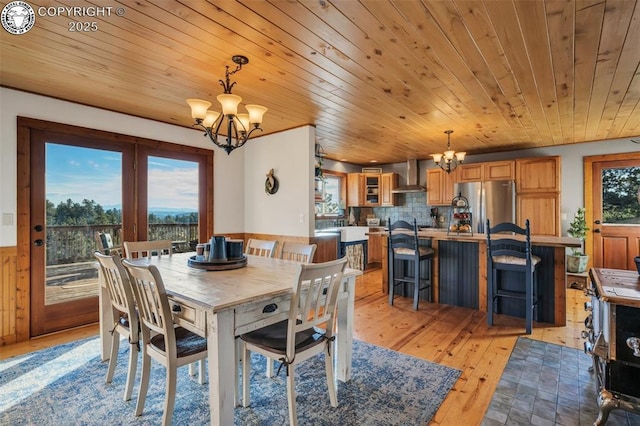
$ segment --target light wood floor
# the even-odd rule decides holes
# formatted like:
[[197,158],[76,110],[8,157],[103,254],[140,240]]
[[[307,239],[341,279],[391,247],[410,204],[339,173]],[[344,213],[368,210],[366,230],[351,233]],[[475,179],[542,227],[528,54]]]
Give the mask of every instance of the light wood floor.
[[[410,298],[397,298],[392,307],[388,305],[387,296],[381,293],[381,270],[373,270],[358,279],[355,310],[355,338],[417,357],[462,370],[460,378],[432,420],[431,425],[477,425],[481,423],[498,381],[507,362],[518,336],[524,336],[524,320],[496,316],[493,328],[486,326],[486,314],[470,309],[422,302],[418,311],[413,311]],[[583,342],[580,334],[584,327],[583,322],[586,315],[582,306],[587,299],[581,290],[567,289],[567,327],[555,327],[537,323],[530,338],[581,349]],[[95,324],[30,340],[26,342],[0,347],[0,359],[2,359],[70,341],[98,334],[98,326]]]

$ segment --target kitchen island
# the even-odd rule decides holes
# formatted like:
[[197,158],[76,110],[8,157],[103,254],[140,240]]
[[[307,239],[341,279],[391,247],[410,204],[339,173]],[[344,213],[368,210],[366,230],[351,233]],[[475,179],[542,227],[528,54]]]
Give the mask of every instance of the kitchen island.
[[[434,248],[435,254],[433,261],[433,302],[472,308],[487,312],[487,267],[486,234],[476,234],[456,233],[448,235],[447,231],[442,229],[424,229],[417,232],[422,244]],[[537,321],[561,326],[566,325],[566,311],[565,262],[566,248],[581,247],[579,239],[568,237],[531,236],[533,254],[542,257],[542,265],[538,270],[539,296],[538,316]],[[383,238],[382,291],[388,293],[388,238]],[[518,316],[522,308],[512,302],[503,307],[503,313]],[[377,232],[370,235],[389,235],[385,232]]]

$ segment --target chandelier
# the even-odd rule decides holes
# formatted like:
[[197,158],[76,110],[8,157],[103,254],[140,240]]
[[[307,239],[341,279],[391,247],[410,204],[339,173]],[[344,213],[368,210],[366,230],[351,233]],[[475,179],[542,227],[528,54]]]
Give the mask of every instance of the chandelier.
[[[258,105],[246,105],[247,113],[238,113],[238,106],[242,100],[240,96],[232,94],[231,90],[237,82],[230,82],[230,76],[241,70],[242,66],[249,62],[247,57],[239,55],[233,55],[232,60],[237,66],[235,70],[229,72],[229,65],[226,66],[226,79],[219,81],[225,92],[217,96],[222,108],[222,113],[215,111],[208,111],[212,104],[208,101],[197,99],[186,99],[191,108],[191,114],[195,121],[194,125],[202,128],[214,144],[223,149],[229,154],[235,149],[243,146],[255,130],[262,130],[260,126],[264,114],[268,108]],[[224,137],[224,143],[219,142],[219,137]]]
[[466,155],[466,152],[457,152],[457,153],[453,150],[451,150],[450,143],[450,134],[453,133],[453,130],[446,130],[444,133],[448,135],[447,149],[444,153],[432,154],[430,155],[433,157],[434,163],[448,173],[454,170],[459,164],[463,163],[464,159]]

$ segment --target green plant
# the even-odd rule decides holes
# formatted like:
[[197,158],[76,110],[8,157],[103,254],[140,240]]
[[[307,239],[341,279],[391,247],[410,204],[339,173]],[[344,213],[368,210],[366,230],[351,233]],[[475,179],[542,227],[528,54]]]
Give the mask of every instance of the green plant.
[[581,207],[577,211],[572,222],[570,224],[569,228],[567,232],[571,237],[578,238],[581,243],[581,248],[573,248],[573,255],[581,256],[584,255],[582,249],[582,245],[586,236],[586,232],[591,228],[588,228],[585,218],[585,209]]

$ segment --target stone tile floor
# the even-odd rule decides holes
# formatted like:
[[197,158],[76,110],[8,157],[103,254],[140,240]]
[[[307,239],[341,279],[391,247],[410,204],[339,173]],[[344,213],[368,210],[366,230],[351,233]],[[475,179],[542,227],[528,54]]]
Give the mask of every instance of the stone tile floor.
[[[512,353],[494,394],[492,400],[481,425],[487,426],[502,425],[558,425],[569,426],[592,425],[598,414],[596,394],[595,376],[587,370],[592,364],[591,357],[580,350],[520,337]],[[607,421],[608,426],[629,425],[640,426],[640,415],[620,410],[612,410]]]

